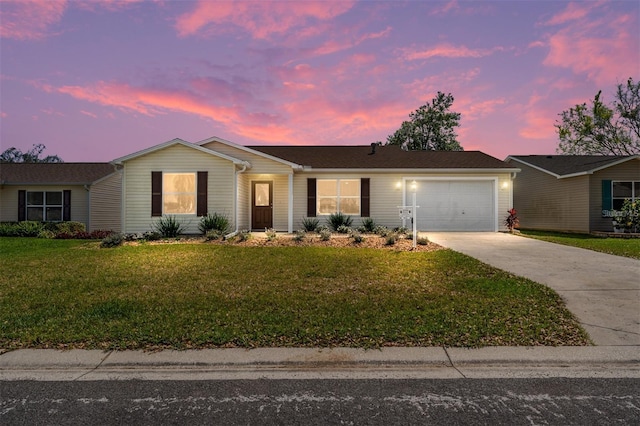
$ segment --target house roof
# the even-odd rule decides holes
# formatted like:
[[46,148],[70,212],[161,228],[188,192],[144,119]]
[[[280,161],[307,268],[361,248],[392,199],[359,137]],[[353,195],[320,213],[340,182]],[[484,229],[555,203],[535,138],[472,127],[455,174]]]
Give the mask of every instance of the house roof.
[[0,163],[0,183],[10,185],[27,184],[67,184],[79,185],[90,184],[115,172],[115,166],[109,163]]
[[549,174],[559,177],[569,177],[588,174],[634,159],[640,159],[640,155],[624,156],[583,155],[525,155],[523,156],[509,156],[506,160],[512,159],[518,162],[526,164]]
[[121,164],[126,161],[172,146],[179,145],[196,150],[231,161],[235,164],[248,166],[249,164],[246,162],[233,157],[204,148],[197,144],[190,143],[178,138],[176,138],[171,140],[136,152],[116,159],[111,162],[114,164]]
[[248,148],[312,169],[465,169],[473,170],[482,169],[496,169],[515,170],[513,166],[479,151],[404,151],[398,146],[377,146],[373,154],[371,146],[366,145],[362,146],[249,146]]

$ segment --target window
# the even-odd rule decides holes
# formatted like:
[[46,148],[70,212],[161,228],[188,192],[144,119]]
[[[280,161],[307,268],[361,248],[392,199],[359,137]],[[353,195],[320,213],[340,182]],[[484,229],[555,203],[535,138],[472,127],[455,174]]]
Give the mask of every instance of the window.
[[33,221],[39,221],[54,222],[63,220],[63,191],[26,191],[26,220]]
[[622,181],[612,181],[612,206],[613,210],[621,210],[623,204],[626,199],[636,200],[640,200],[640,181],[633,182],[629,181],[626,182]]
[[196,214],[196,173],[163,173],[163,212],[166,214]]
[[321,215],[327,215],[339,212],[349,215],[360,215],[361,203],[360,192],[361,188],[360,179],[317,179],[317,212]]

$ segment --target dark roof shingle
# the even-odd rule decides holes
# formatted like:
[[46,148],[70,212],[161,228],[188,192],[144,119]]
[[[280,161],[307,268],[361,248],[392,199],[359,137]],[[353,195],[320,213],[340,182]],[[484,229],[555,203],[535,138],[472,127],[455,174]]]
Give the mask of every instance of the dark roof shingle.
[[592,155],[517,155],[508,157],[545,170],[559,176],[563,176],[581,173],[586,173],[597,169],[606,168],[607,166],[615,164],[626,159],[629,159],[633,156],[614,156]]
[[116,171],[113,164],[107,163],[0,163],[0,183],[5,184],[90,184]]
[[512,169],[512,166],[496,158],[478,151],[404,151],[398,146],[377,146],[374,155],[370,146],[268,146],[248,146],[248,148],[303,166],[310,167],[314,169]]

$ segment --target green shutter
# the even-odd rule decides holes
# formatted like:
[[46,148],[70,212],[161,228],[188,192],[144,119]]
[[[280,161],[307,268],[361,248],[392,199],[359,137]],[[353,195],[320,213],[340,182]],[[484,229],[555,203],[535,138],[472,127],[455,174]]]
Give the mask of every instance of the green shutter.
[[608,210],[612,209],[612,180],[602,180],[602,210]]

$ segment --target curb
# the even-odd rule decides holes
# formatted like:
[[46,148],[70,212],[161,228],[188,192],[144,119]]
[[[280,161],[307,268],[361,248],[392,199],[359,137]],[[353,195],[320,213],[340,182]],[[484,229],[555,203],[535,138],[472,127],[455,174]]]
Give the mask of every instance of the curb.
[[429,347],[387,348],[366,350],[353,348],[297,348],[211,349],[180,351],[170,350],[155,352],[129,351],[21,349],[0,354],[0,380],[126,380],[130,379],[165,380],[299,379],[386,378],[508,378],[561,377],[625,377],[640,378],[640,347],[636,346],[590,347],[490,347],[474,349]]

